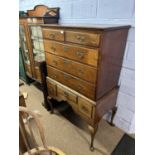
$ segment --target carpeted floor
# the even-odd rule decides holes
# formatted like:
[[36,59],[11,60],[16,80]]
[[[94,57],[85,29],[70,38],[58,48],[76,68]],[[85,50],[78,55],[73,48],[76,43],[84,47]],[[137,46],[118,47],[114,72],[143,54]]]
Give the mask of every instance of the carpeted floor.
[[[42,115],[40,118],[45,130],[45,134],[48,145],[57,147],[63,151],[67,155],[110,155],[122,137],[124,133],[119,129],[115,127],[112,127],[103,120],[100,123],[99,128],[94,141],[94,145],[95,149],[93,153],[89,149],[90,137],[89,133],[87,129],[87,124],[78,117],[77,115],[70,113],[69,117],[71,118],[71,122],[60,114],[51,114],[45,110],[45,108],[40,104],[43,100],[43,95],[41,91],[34,86],[32,85],[29,86],[25,84],[19,88],[21,92],[27,92],[28,96],[26,100],[27,107],[32,110],[38,110],[41,114]],[[40,144],[40,141],[37,143]]]

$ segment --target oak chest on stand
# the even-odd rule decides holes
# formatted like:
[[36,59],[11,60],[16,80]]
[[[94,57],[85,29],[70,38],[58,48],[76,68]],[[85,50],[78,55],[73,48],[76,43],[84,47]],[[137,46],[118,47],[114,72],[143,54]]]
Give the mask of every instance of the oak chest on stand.
[[93,142],[95,134],[97,130],[98,124],[103,115],[110,110],[114,110],[112,111],[115,112],[115,107],[118,91],[118,82],[124,54],[128,32],[129,26],[105,25],[90,26],[80,25],[45,25],[41,25],[42,29],[46,63],[47,70],[46,83],[47,92],[45,94],[45,100],[53,98],[59,101],[67,101],[72,107],[75,112],[80,116],[89,124],[89,128],[91,135],[91,142],[90,147],[93,151]]

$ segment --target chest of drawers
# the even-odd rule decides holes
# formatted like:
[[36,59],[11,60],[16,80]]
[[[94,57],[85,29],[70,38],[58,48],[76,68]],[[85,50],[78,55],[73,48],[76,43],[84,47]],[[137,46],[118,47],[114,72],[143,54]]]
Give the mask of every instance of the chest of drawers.
[[96,132],[98,124],[100,120],[106,112],[114,108],[116,103],[117,96],[118,90],[118,86],[117,88],[124,53],[129,26],[101,25],[96,27],[92,26],[88,27],[84,26],[58,25],[42,25],[42,30],[44,46],[46,63],[47,71],[46,83],[47,87],[47,94],[49,98],[53,98],[59,101],[63,100],[68,102],[72,107],[76,113],[80,115],[89,125],[89,128],[91,132],[91,147],[93,150],[93,142],[94,136]]

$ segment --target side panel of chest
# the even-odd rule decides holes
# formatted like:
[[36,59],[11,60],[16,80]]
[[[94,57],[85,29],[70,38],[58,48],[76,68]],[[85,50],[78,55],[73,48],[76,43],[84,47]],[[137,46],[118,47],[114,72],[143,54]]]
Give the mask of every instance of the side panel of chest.
[[124,28],[125,29],[120,29],[108,31],[105,31],[101,39],[100,54],[100,62],[99,60],[98,65],[97,82],[96,99],[99,99],[105,94],[111,90],[118,85],[119,78],[122,65],[123,58],[126,45],[126,42],[128,33],[128,29]]

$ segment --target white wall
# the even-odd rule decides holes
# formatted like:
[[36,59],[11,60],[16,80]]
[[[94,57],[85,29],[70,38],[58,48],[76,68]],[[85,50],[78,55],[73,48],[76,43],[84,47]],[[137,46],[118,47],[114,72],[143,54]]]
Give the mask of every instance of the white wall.
[[135,75],[134,77],[135,71],[135,43],[134,36],[135,32],[134,19],[135,12],[134,7],[134,0],[20,0],[20,10],[24,10],[33,9],[34,6],[38,4],[42,4],[46,5],[50,7],[61,7],[60,13],[61,17],[60,18],[60,23],[84,23],[103,24],[107,23],[118,24],[129,24],[132,26],[129,32],[125,53],[124,58],[121,74],[119,82],[120,86],[120,89],[117,101],[118,109],[114,122],[116,126],[122,129],[126,132],[130,133],[134,133],[135,119],[134,120],[135,112],[135,92],[134,87]]

